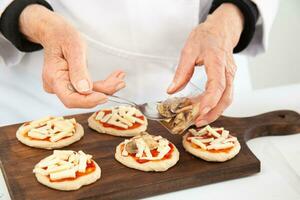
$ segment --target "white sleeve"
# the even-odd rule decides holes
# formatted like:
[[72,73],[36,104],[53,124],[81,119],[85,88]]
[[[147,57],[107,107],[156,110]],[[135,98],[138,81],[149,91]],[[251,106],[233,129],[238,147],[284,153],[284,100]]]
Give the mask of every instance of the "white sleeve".
[[277,12],[278,6],[278,0],[252,0],[256,5],[258,9],[259,13],[259,17],[254,35],[250,43],[247,48],[243,51],[241,52],[242,54],[253,55],[253,56],[266,51],[268,46],[268,42],[270,31]]
[[[10,66],[18,64],[21,60],[24,54],[24,53],[21,52],[11,44],[8,40],[4,38],[2,34],[0,32],[0,67],[3,66]],[[13,0],[1,0],[0,3],[0,18],[2,14],[7,7]]]

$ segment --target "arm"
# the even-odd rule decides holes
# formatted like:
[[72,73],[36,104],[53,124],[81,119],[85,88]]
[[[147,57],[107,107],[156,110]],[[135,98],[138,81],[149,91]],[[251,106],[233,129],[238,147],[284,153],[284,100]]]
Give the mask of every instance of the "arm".
[[[36,0],[14,0],[15,5],[21,1],[22,9],[17,9],[20,13],[16,12],[16,10],[9,6],[6,10],[8,16],[14,16],[10,19],[15,24],[13,32],[8,26],[3,26],[7,28],[3,32],[10,33],[7,37],[16,47],[23,51],[33,51],[44,47],[44,64],[42,77],[45,91],[51,93],[56,94],[66,107],[72,108],[76,107],[81,108],[90,108],[107,101],[107,94],[111,94],[125,87],[124,77],[125,73],[121,71],[117,71],[111,74],[107,79],[93,82],[91,79],[87,68],[85,43],[80,34],[73,26],[62,17],[44,6],[34,3],[25,4]],[[5,21],[5,24],[9,24],[9,21]]]
[[185,86],[193,75],[194,67],[204,65],[208,79],[204,93],[197,97],[196,101],[199,101],[199,115],[195,122],[197,126],[203,126],[217,119],[232,102],[233,84],[236,68],[233,57],[233,53],[243,52],[252,55],[257,54],[265,49],[270,28],[276,12],[278,1],[266,0],[214,0],[212,5],[210,14],[204,22],[194,29],[187,40],[182,52],[179,64],[173,82],[168,89],[168,93],[175,93]]
[[196,121],[196,126],[203,126],[217,119],[230,104],[232,100],[233,86],[233,81],[236,69],[233,57],[233,50],[238,43],[244,27],[244,17],[240,9],[233,4],[229,3],[222,3],[212,14],[207,17],[206,21],[199,25],[191,32],[182,51],[180,61],[174,77],[173,82],[168,89],[168,93],[174,93],[178,91],[188,83],[194,72],[194,67],[204,65],[208,80],[207,81],[204,93],[198,97],[197,101],[199,101],[199,115]]

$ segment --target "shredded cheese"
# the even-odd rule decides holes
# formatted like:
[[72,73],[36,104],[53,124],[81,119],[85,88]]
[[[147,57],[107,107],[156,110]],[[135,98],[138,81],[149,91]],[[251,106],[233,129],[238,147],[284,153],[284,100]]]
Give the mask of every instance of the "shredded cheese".
[[60,140],[65,137],[71,136],[75,133],[76,129],[76,121],[74,118],[70,119],[65,119],[62,117],[46,117],[41,119],[33,121],[28,124],[23,125],[20,129],[21,134],[25,135],[26,134],[31,138],[43,140],[49,138],[50,143],[51,142],[56,142]]
[[114,107],[110,109],[111,113],[105,115],[105,112],[103,111],[99,111],[95,117],[95,119],[103,123],[107,123],[121,128],[128,129],[128,128],[133,126],[135,122],[136,123],[143,124],[146,122],[137,117],[142,116],[141,112],[137,109],[135,107],[127,106],[117,106],[119,107]]
[[[218,150],[230,148],[234,146],[237,141],[237,138],[230,135],[228,130],[225,130],[223,127],[219,128],[213,128],[208,125],[207,126],[203,128],[198,131],[194,129],[190,129],[189,132],[193,135],[187,137],[187,140],[191,141],[191,142],[199,147],[204,150]],[[219,131],[220,132],[222,133],[220,135]]]
[[74,178],[76,177],[76,173],[77,171],[83,173],[85,172],[87,167],[87,163],[91,162],[92,156],[87,154],[86,154],[82,151],[77,152],[68,150],[54,150],[52,155],[49,156],[39,162],[35,167],[33,171],[33,173],[40,174],[45,176],[49,176],[50,180],[57,180],[67,178]]
[[126,140],[123,142],[124,146],[122,153],[122,156],[128,156],[129,154],[126,150],[126,144],[134,140],[136,144],[137,148],[137,152],[135,155],[136,158],[147,160],[160,160],[170,151],[169,142],[167,139],[163,138],[160,136],[151,136],[158,144],[157,148],[156,149],[159,153],[157,156],[153,157],[151,151],[149,147],[140,135],[138,136],[136,136],[129,140]]

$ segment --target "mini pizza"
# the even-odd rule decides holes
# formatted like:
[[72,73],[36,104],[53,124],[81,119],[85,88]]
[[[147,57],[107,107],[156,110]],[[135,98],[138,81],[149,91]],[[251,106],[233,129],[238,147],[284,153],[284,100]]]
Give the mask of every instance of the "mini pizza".
[[103,109],[95,113],[88,119],[88,123],[90,127],[100,133],[104,133],[116,136],[130,137],[135,136],[142,132],[146,130],[148,124],[147,119],[139,110],[134,107],[128,106],[120,106],[107,109]]
[[50,149],[61,148],[69,145],[79,140],[84,134],[83,128],[74,118],[70,119],[65,119],[62,117],[46,117],[41,119],[30,122],[24,123],[18,130],[16,134],[17,139],[24,144],[33,147],[46,149]]
[[158,172],[167,170],[173,166],[178,162],[179,158],[179,152],[175,146],[175,145],[170,142],[166,139],[160,136],[154,136],[144,132],[128,140],[127,139],[116,147],[115,159],[127,167],[137,169],[143,171],[154,171]]
[[195,156],[207,161],[219,162],[223,162],[233,158],[239,153],[241,147],[236,137],[230,135],[228,130],[224,130],[224,128],[213,128],[208,125],[204,128],[203,128],[198,131],[194,129],[189,129],[189,131],[183,138],[183,145],[186,150],[187,151]]
[[101,170],[97,163],[93,160],[91,155],[86,154],[82,151],[77,152],[69,150],[54,150],[52,155],[45,158],[35,165],[33,172],[40,183],[53,189],[69,191],[70,190],[76,190],[85,185],[93,183],[99,179],[101,175]]

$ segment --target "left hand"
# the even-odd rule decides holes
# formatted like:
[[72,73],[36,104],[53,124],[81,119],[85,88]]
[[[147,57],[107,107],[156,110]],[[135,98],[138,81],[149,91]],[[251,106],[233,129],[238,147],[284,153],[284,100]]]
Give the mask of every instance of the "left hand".
[[233,57],[233,50],[239,41],[240,35],[243,29],[243,16],[239,9],[234,5],[229,3],[224,3],[211,15],[209,15],[206,21],[195,28],[189,36],[182,51],[180,61],[174,77],[173,82],[168,89],[167,93],[172,94],[177,92],[184,87],[190,80],[193,75],[194,67],[204,65],[207,76],[207,81],[205,90],[197,99],[199,107],[198,117],[195,121],[196,126],[203,126],[217,119],[230,104],[231,104],[233,95],[233,83],[236,67]]

